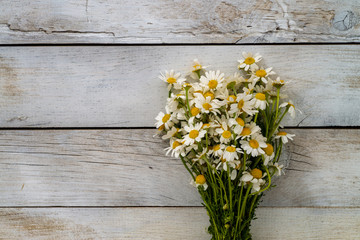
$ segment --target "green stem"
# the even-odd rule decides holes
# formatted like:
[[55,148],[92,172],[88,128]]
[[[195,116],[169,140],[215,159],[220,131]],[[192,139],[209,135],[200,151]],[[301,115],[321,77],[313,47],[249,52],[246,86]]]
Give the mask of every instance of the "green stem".
[[184,156],[179,155],[183,164],[192,177],[195,182],[195,176],[194,178],[193,174],[188,167],[186,163],[184,158],[182,157]]
[[258,115],[258,111],[255,115],[254,122],[255,123],[256,123]]
[[228,178],[229,192],[230,206],[229,205],[230,211],[231,213],[232,211],[232,191],[231,180],[230,171],[230,167],[228,164],[227,168],[228,168],[227,170],[228,174]]

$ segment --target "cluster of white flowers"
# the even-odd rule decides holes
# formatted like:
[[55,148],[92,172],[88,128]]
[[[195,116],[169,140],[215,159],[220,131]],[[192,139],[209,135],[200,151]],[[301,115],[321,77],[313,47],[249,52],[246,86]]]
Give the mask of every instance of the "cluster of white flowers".
[[288,111],[293,117],[296,109],[291,101],[283,101],[279,91],[285,83],[279,77],[275,79],[270,78],[276,73],[270,68],[264,68],[258,65],[262,58],[259,54],[243,53],[243,59],[239,60],[238,71],[229,77],[219,71],[208,71],[195,59],[192,71],[184,77],[173,71],[163,73],[158,77],[168,84],[169,96],[164,112],[160,112],[156,118],[156,126],[162,135],[162,139],[169,139],[170,145],[166,150],[168,154],[180,158],[193,176],[193,184],[198,187],[203,186],[205,191],[207,187],[206,173],[209,169],[209,164],[216,172],[226,171],[234,182],[252,187],[252,192],[260,191],[274,174],[281,175],[283,166],[278,164],[282,145],[291,140],[294,135],[279,129],[281,121]]

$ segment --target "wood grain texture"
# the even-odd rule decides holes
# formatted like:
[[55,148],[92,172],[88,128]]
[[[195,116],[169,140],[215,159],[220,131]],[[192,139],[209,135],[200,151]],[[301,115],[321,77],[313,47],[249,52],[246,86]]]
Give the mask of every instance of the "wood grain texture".
[[[0,209],[0,237],[9,240],[16,239],[127,239],[138,240],[142,239],[161,240],[175,240],[192,239],[207,240],[211,237],[205,232],[208,225],[208,217],[204,209],[200,207],[192,208],[149,208],[39,208],[23,209],[15,208]],[[254,240],[260,239],[313,240],[351,240],[358,239],[360,232],[360,208],[257,208],[257,215],[258,219],[253,222],[251,229]]]
[[133,1],[99,0],[68,0],[59,2],[43,0],[22,1],[18,0],[2,0],[1,3],[4,7],[0,14],[0,43],[147,43],[256,43],[279,42],[358,42],[360,38],[360,3],[356,0],[339,1],[335,0],[323,0],[319,1],[303,0],[259,0],[253,1],[239,0],[214,0],[210,1],[190,0],[172,1],[168,0],[137,0]]
[[[190,178],[180,160],[165,156],[163,149],[167,144],[160,139],[152,137],[156,130],[45,130],[26,131],[14,130],[0,131],[0,206],[169,206],[200,206],[201,202],[197,190],[189,184]],[[261,206],[313,206],[360,207],[360,188],[358,159],[360,152],[360,130],[291,129],[297,135],[293,144],[287,145],[283,161],[287,167],[286,175],[275,179],[276,188],[266,194]]]
[[260,52],[264,57],[266,66],[273,66],[275,71],[286,81],[291,81],[288,85],[288,94],[294,101],[296,106],[303,111],[304,115],[299,115],[293,120],[288,119],[283,123],[288,126],[360,126],[360,94],[360,45],[300,45],[286,46],[278,46],[163,46],[71,47],[0,47],[0,102],[1,110],[0,127],[145,127],[154,126],[154,119],[158,112],[164,108],[167,95],[166,84],[158,79],[159,71],[174,69],[185,73],[189,71],[193,58],[198,58],[206,65],[211,65],[210,69],[220,69],[229,74],[236,72],[237,60],[243,51]]

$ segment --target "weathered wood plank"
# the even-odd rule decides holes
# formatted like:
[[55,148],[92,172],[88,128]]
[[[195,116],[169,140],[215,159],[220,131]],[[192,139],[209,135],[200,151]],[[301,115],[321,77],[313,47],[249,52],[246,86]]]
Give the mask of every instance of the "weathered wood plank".
[[223,1],[215,0],[209,3],[199,0],[172,1],[168,0],[105,1],[95,0],[85,0],[81,1],[71,0],[50,3],[45,0],[34,0],[24,5],[23,1],[17,0],[2,0],[3,9],[0,14],[0,43],[131,43],[249,43],[284,42],[358,42],[360,38],[360,22],[359,1],[355,0],[342,1],[330,0],[313,1],[309,0],[299,0],[295,2],[291,0],[249,1],[227,0]]
[[[182,165],[180,160],[164,156],[163,148],[167,145],[161,139],[152,137],[156,130],[139,130],[55,130],[29,131],[9,130],[0,132],[0,206],[168,206],[200,206],[201,202],[195,188],[190,185],[190,177]],[[285,176],[274,180],[277,187],[266,194],[262,206],[319,206],[360,207],[359,159],[360,149],[360,130],[297,129],[290,131],[297,135],[293,144],[288,146],[284,155],[284,164],[289,166]]]
[[160,46],[86,47],[0,47],[0,100],[1,112],[0,127],[138,127],[153,126],[155,115],[164,108],[167,93],[166,84],[158,79],[159,71],[174,69],[185,72],[189,71],[193,58],[200,58],[203,62],[230,74],[236,72],[237,60],[243,51],[261,52],[267,64],[273,66],[283,79],[292,81],[288,87],[289,94],[295,102],[296,106],[304,112],[295,119],[284,122],[288,126],[360,126],[360,94],[360,45],[300,45],[286,46]]
[[[196,239],[211,239],[206,230],[208,223],[208,217],[204,209],[199,207],[193,208],[146,208],[36,208],[24,209],[14,208],[0,209],[0,234],[3,239],[75,239],[150,239],[154,240],[161,239],[171,240]],[[257,215],[258,219],[254,221],[251,230],[254,240],[258,239],[317,240],[336,240],[340,239],[349,240],[358,239],[360,226],[360,208],[257,208]]]

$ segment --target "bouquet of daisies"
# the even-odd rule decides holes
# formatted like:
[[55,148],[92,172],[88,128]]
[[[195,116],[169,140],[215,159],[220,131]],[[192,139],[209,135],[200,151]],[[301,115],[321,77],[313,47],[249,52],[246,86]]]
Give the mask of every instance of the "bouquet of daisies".
[[192,177],[192,184],[198,189],[210,219],[210,225],[208,231],[212,236],[212,240],[237,239],[251,239],[250,228],[251,221],[254,217],[255,210],[264,192],[272,187],[272,179],[274,175],[281,176],[283,165],[278,164],[283,145],[294,136],[282,130],[280,124],[287,112],[294,117],[295,107],[291,101],[282,101],[283,97],[280,92],[285,82],[278,77],[274,79],[275,72],[270,68],[259,66],[262,58],[259,54],[243,53],[243,59],[239,60],[238,71],[232,75],[226,76],[219,71],[208,71],[195,59],[192,72],[183,78],[180,74],[173,71],[162,73],[160,79],[168,84],[169,94],[164,112],[160,112],[156,118],[156,125],[163,139],[169,139],[171,145],[166,149],[168,154],[180,158],[185,167]]

